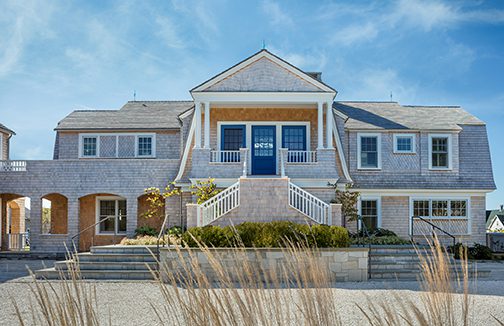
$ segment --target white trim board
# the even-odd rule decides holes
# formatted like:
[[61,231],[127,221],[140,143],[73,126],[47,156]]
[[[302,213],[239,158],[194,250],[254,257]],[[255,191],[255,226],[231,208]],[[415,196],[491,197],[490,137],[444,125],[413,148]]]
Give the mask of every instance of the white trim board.
[[[381,196],[376,196],[362,195],[362,193],[359,197],[358,202],[358,215],[361,216],[361,204],[362,200],[376,201],[377,203],[377,227],[380,228],[382,227],[382,215]],[[359,219],[358,224],[359,231],[361,228],[361,222]]]
[[[412,133],[394,133],[393,136],[393,153],[396,154],[416,154],[416,134]],[[401,137],[404,138],[410,138],[411,140],[411,149],[410,151],[398,150],[397,148],[398,142],[397,144],[397,139]]]
[[[360,170],[381,170],[382,163],[381,160],[382,155],[381,153],[382,141],[381,137],[381,133],[357,133],[357,169]],[[361,138],[364,137],[376,137],[377,141],[377,167],[362,167],[361,164]]]
[[196,116],[194,115],[192,120],[191,121],[190,127],[186,142],[181,162],[179,168],[179,170],[175,178],[174,182],[179,182],[182,177],[184,173],[192,143],[193,141],[195,130],[195,124]]
[[[448,133],[438,134],[431,133],[429,134],[428,135],[428,152],[429,166],[429,170],[448,171],[453,169],[452,160],[453,152],[452,139],[452,135]],[[448,152],[448,167],[433,167],[432,164],[432,138],[447,138]]]

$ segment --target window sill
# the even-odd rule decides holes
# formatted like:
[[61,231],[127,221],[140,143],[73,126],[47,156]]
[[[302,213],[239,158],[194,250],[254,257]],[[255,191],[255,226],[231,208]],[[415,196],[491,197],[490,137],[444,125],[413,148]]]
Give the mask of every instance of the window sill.
[[415,155],[418,153],[414,152],[409,152],[403,151],[405,152],[399,151],[394,151],[393,154],[404,155]]
[[382,170],[381,167],[375,168],[366,168],[358,167],[357,170],[362,171],[380,171]]
[[123,235],[121,236],[126,236],[127,234],[126,232],[116,233],[114,234],[114,232],[97,232],[99,233],[95,233],[95,235],[106,236],[115,236],[115,235],[118,236]]
[[451,171],[454,169],[450,168],[429,168],[430,171]]

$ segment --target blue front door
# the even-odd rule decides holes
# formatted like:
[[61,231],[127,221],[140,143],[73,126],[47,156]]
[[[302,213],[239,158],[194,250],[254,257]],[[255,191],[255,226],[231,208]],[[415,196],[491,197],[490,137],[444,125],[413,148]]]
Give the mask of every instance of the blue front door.
[[276,126],[252,126],[252,175],[272,175],[276,174]]

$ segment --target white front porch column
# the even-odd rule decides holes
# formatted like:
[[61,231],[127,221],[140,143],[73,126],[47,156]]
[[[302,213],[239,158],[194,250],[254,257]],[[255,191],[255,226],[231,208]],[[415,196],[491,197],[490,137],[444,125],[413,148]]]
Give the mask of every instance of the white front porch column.
[[199,102],[195,102],[195,113],[194,111],[195,117],[195,134],[194,132],[195,138],[195,143],[194,148],[201,148],[201,103]]
[[210,146],[210,106],[209,102],[204,102],[204,128],[204,148],[209,150]]
[[327,102],[326,105],[327,105],[326,116],[326,148],[331,149],[333,148],[332,133],[333,133],[332,129],[333,125],[332,108],[332,102]]
[[318,102],[318,120],[317,127],[318,143],[317,147],[318,149],[322,149],[324,147],[323,144],[323,102]]

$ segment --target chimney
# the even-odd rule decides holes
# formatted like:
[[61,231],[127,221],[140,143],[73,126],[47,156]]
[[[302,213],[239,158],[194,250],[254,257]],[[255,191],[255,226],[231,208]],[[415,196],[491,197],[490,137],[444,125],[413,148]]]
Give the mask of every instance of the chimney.
[[500,211],[502,212],[504,208],[504,206],[502,203],[500,206]]

